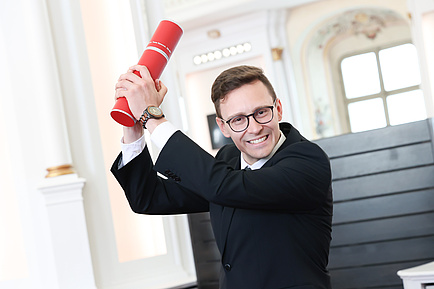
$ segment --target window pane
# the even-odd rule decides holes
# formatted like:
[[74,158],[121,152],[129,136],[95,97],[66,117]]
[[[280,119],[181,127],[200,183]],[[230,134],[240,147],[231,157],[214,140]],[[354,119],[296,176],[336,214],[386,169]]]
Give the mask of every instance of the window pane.
[[389,114],[390,122],[391,125],[396,125],[416,121],[426,119],[427,115],[426,114],[425,104],[423,95],[422,90],[417,90],[389,96],[387,98],[387,102]]
[[349,104],[348,107],[351,129],[352,132],[357,132],[375,129],[384,127],[387,125],[384,110],[383,102],[381,98],[376,98],[369,100],[361,101]]
[[349,57],[342,60],[341,65],[346,98],[350,99],[363,96],[375,94],[380,92],[380,84],[376,56],[374,52],[367,53]]
[[388,91],[403,88],[420,84],[420,74],[417,54],[416,49],[413,44],[406,44],[382,50],[379,52],[379,56],[385,90]]

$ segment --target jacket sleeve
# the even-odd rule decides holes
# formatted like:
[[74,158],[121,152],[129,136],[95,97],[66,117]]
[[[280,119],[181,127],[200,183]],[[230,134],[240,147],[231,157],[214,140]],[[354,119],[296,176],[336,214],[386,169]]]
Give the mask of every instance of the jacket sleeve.
[[119,161],[122,156],[120,154],[112,165],[111,171],[123,189],[132,210],[137,213],[146,214],[156,214],[160,215],[205,212],[209,210],[209,203],[203,198],[192,191],[187,189],[170,179],[161,178],[153,168],[153,162],[146,147],[139,156],[137,156],[126,165],[119,169],[118,168]]
[[[288,146],[278,152],[259,170],[247,171],[235,170],[223,160],[219,160],[219,153],[215,158],[211,156],[180,132],[177,132],[169,141],[161,152],[155,168],[162,173],[169,172],[178,177],[180,185],[189,190],[196,191],[204,198],[210,202],[225,206],[248,209],[293,211],[302,212],[310,212],[331,203],[331,177],[330,164],[327,156],[317,145],[307,141],[299,142]],[[177,148],[182,148],[182,153],[177,152]]]

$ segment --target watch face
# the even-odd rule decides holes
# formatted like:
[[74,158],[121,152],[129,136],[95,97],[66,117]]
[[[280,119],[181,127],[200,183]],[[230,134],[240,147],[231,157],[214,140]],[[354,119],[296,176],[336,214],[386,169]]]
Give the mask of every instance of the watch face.
[[160,117],[162,114],[162,112],[160,108],[156,107],[152,107],[154,106],[150,107],[149,106],[148,111],[152,116],[156,117]]

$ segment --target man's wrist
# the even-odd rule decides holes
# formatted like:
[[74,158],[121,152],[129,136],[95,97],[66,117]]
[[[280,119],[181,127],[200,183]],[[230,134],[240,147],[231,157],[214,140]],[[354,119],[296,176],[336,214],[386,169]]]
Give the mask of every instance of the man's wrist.
[[140,123],[136,122],[136,124],[132,127],[123,127],[123,143],[127,144],[132,143],[141,138],[144,134],[144,130],[141,125]]
[[150,133],[151,134],[153,133],[156,127],[165,122],[167,122],[167,118],[166,120],[163,116],[163,118],[157,119],[149,119],[146,124],[146,128]]

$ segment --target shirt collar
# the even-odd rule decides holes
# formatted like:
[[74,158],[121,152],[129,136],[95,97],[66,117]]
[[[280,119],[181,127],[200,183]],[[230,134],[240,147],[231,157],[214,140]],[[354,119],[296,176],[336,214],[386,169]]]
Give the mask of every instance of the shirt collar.
[[250,167],[252,170],[259,169],[272,157],[281,146],[284,142],[286,139],[285,135],[280,130],[280,137],[277,143],[270,154],[266,157],[258,160],[258,161],[251,165],[248,165],[245,161],[241,153],[240,161],[241,159],[241,168]]

